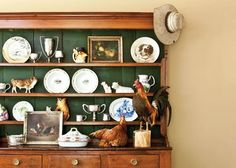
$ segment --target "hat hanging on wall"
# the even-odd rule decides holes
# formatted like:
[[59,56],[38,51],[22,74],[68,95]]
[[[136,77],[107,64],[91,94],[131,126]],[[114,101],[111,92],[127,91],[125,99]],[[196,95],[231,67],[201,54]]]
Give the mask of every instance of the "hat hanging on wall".
[[163,44],[168,45],[175,43],[178,39],[180,35],[181,31],[183,27],[183,15],[179,13],[175,7],[173,5],[169,4],[166,4],[162,6],[154,9],[154,29],[155,33],[158,38]]

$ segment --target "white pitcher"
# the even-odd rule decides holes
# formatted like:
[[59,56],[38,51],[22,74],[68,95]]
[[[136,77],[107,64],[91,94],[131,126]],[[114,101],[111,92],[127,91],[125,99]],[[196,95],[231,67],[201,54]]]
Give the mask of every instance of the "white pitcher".
[[[147,94],[148,93],[151,87],[155,85],[155,78],[151,75],[149,76],[144,74],[140,74],[139,76],[138,74],[139,82],[141,82],[144,88],[144,90]],[[153,82],[152,84],[149,84],[149,82],[152,78]]]

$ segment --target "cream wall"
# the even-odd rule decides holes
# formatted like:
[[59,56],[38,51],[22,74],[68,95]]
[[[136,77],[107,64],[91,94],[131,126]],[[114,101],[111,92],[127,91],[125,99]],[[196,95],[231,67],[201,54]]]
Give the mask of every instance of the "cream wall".
[[[173,108],[173,119],[169,129],[169,136],[173,151],[172,160],[173,168],[235,168],[236,150],[236,111],[234,106],[236,93],[236,76],[234,73],[236,69],[236,1],[230,0],[219,1],[207,0],[173,0],[168,2],[173,4],[185,15],[185,27],[180,39],[177,43],[169,47],[169,80],[171,96],[171,100]],[[97,1],[93,0],[42,0],[38,1],[32,0],[14,0],[8,1],[2,0],[0,7],[0,12],[29,11],[138,11],[153,11],[153,8],[161,5],[167,2],[162,0],[129,0],[123,1],[101,0]]]

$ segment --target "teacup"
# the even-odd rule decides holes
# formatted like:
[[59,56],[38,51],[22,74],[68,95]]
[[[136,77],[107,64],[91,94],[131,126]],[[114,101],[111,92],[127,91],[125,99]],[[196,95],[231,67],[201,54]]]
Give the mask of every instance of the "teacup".
[[31,53],[30,56],[30,60],[34,63],[36,63],[37,60],[39,60],[42,54],[43,53]]
[[76,121],[81,122],[81,121],[85,121],[87,118],[87,116],[85,115],[76,115]]
[[110,115],[106,113],[104,113],[103,116],[103,121],[109,121],[110,119]]
[[8,83],[0,83],[0,93],[4,93],[8,90],[10,89],[11,85]]

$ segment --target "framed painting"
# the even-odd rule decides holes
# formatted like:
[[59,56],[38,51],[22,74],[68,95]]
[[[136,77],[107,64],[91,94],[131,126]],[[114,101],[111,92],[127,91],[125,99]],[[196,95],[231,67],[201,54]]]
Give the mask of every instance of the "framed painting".
[[30,112],[26,112],[24,123],[24,133],[26,137],[26,144],[58,144],[58,139],[60,135],[62,135],[63,116],[63,112],[53,111],[48,111],[50,112],[44,111],[34,111]]
[[122,63],[123,61],[123,48],[122,37],[120,36],[88,36],[88,44],[89,58],[89,62],[94,63],[108,63],[112,62],[117,63]]

